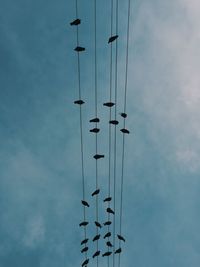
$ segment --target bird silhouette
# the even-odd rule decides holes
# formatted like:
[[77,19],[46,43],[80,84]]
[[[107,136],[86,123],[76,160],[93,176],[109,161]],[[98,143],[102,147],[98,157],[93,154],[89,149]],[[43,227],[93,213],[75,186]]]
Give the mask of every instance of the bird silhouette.
[[107,102],[103,104],[104,106],[111,107],[115,105],[115,103],[111,102]]
[[81,105],[85,103],[83,100],[77,100],[73,102],[75,103],[73,104],[77,104]]
[[84,239],[81,243],[81,245],[82,245],[87,243],[89,239],[87,238],[88,239]]
[[116,254],[120,254],[122,251],[122,249],[120,248],[116,250],[115,253]]
[[81,252],[82,253],[87,252],[89,248],[87,247],[86,247],[82,249]]
[[77,46],[74,50],[77,52],[81,52],[85,51],[85,48],[80,46]]
[[81,201],[84,206],[90,207],[87,201],[81,200],[83,201]]
[[93,242],[99,240],[100,239],[100,235],[101,234],[97,235],[93,238]]
[[104,235],[104,239],[110,237],[111,236],[111,232],[109,232]]
[[99,222],[95,221],[95,225],[100,228],[102,228],[101,224]]
[[113,210],[112,209],[108,207],[106,211],[109,213],[114,214],[115,214]]
[[91,119],[90,121],[92,124],[92,122],[96,123],[100,122],[100,119],[98,118],[93,118],[95,119]]
[[127,114],[125,113],[120,113],[121,117],[126,118],[127,116]]
[[113,35],[115,36],[111,36],[108,41],[108,43],[110,43],[114,41],[118,38],[118,35]]
[[93,133],[97,133],[101,130],[98,128],[94,128],[89,131]]
[[80,228],[82,226],[87,226],[89,223],[86,221],[84,221],[79,224]]
[[107,221],[103,224],[106,226],[108,226],[112,224],[112,222],[111,221]]
[[109,123],[114,125],[118,125],[120,123],[116,120],[110,120]]
[[110,197],[108,197],[104,199],[104,202],[108,202],[112,200],[112,198]]
[[130,132],[130,131],[124,128],[120,130],[122,133],[129,134]]
[[81,20],[80,19],[76,19],[69,24],[72,26],[76,26],[80,24],[81,22]]
[[103,257],[108,256],[109,256],[113,253],[111,252],[107,252],[102,255]]
[[106,243],[108,247],[113,247],[113,246],[110,241],[107,241]]
[[95,190],[92,194],[92,196],[98,195],[100,191],[100,189]]
[[117,235],[119,240],[123,240],[121,241],[125,242],[125,238],[123,236],[119,235]]
[[86,266],[89,262],[89,259],[87,259],[82,263],[82,267]]
[[98,251],[94,253],[92,257],[94,258],[100,255],[100,251]]
[[104,158],[104,155],[97,154],[93,156],[95,157],[94,158],[97,160],[101,158]]

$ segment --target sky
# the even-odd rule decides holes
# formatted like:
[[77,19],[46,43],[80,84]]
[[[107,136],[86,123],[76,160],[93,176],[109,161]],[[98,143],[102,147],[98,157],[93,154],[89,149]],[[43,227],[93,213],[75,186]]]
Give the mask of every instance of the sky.
[[[73,101],[78,97],[77,78],[77,58],[73,50],[76,43],[75,29],[68,24],[75,18],[75,0],[57,1],[1,0],[0,19],[0,84],[0,148],[0,267],[65,267],[80,266],[83,259],[80,252],[80,243],[83,234],[78,225],[82,217],[82,209],[80,202],[82,197],[80,155],[79,112]],[[132,133],[126,138],[126,151],[124,193],[123,233],[127,240],[123,248],[121,267],[156,267],[198,267],[200,262],[200,236],[199,231],[200,211],[200,183],[199,179],[200,167],[200,77],[199,73],[200,65],[200,2],[196,0],[171,0],[167,1],[153,0],[132,0],[129,64],[127,112],[128,112],[127,126]],[[91,205],[90,221],[94,220],[94,204],[90,196],[95,186],[94,151],[94,138],[89,132],[90,126],[88,121],[94,114],[94,42],[93,5],[92,1],[79,1],[79,15],[82,20],[80,31],[81,44],[86,47],[86,52],[81,55],[81,80],[83,97],[86,103],[83,108],[86,185],[86,194]],[[98,107],[102,130],[99,136],[99,149],[106,155],[108,147],[108,111],[101,105],[109,98],[109,51],[107,40],[109,36],[110,7],[107,0],[102,0],[97,4],[98,90]],[[122,111],[122,103],[124,84],[125,56],[125,36],[127,1],[119,1],[120,8],[119,43],[119,79],[118,94],[119,102],[118,111]],[[100,162],[99,177],[103,200],[107,187],[108,166],[106,158]],[[118,142],[117,182],[120,178],[121,135],[118,130],[117,138]],[[103,222],[105,214],[103,204],[100,204],[100,215]],[[101,266],[107,266],[105,261],[101,258]],[[91,226],[90,237],[95,233]],[[94,249],[91,243],[91,254]],[[96,264],[92,261],[90,267]]]

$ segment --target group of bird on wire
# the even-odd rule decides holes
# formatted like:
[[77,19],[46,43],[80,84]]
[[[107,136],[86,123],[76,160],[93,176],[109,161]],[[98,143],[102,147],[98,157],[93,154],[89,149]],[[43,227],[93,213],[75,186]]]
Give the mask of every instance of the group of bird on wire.
[[[98,209],[99,201],[100,189],[98,181],[98,161],[106,156],[98,152],[98,133],[100,132],[100,128],[98,128],[98,124],[100,121],[97,110],[97,57],[96,34],[96,26],[97,22],[96,15],[97,11],[96,0],[94,0],[94,24],[95,28],[94,49],[95,53],[94,58],[95,66],[94,70],[95,74],[94,76],[95,84],[95,115],[89,122],[95,126],[89,131],[95,134],[95,153],[93,157],[95,159],[96,173],[96,187],[94,191],[91,195],[92,198],[96,198],[96,217],[94,222],[96,229],[96,234],[91,241],[96,245],[96,249],[92,256],[93,259],[97,258],[97,267],[98,267],[98,259],[100,255],[108,258],[108,267],[109,267],[109,256],[113,255],[113,267],[115,266],[114,258],[117,253],[119,256],[119,267],[120,265],[120,255],[122,251],[121,242],[125,242],[125,238],[122,234],[122,208],[123,190],[124,168],[124,148],[125,146],[124,141],[125,135],[131,133],[126,127],[126,123],[125,121],[127,117],[126,108],[127,87],[128,59],[129,26],[130,16],[130,0],[128,0],[128,18],[127,37],[126,60],[125,82],[124,105],[124,110],[120,114],[123,119],[123,128],[120,129],[123,135],[122,150],[122,167],[121,184],[120,215],[119,213],[120,221],[120,230],[116,235],[115,226],[115,197],[116,155],[116,127],[119,123],[116,116],[117,104],[117,66],[118,48],[117,44],[119,36],[118,33],[118,0],[116,0],[116,33],[113,34],[113,0],[111,0],[111,34],[107,41],[111,48],[110,81],[110,100],[102,104],[109,109],[109,154],[108,161],[109,168],[108,195],[103,201],[107,206],[106,211],[107,215],[107,219],[104,223],[100,223],[99,218],[99,213]],[[89,239],[87,235],[89,222],[88,222],[86,214],[90,205],[85,196],[85,181],[84,158],[83,135],[83,122],[82,107],[85,103],[82,98],[81,82],[80,75],[81,70],[80,65],[80,53],[86,51],[86,48],[79,44],[79,25],[81,24],[81,20],[78,15],[78,0],[76,0],[76,18],[69,25],[76,27],[76,35],[77,41],[74,50],[77,54],[78,84],[78,100],[74,100],[74,104],[79,105],[80,125],[81,162],[81,167],[83,194],[81,202],[83,207],[83,220],[79,225],[84,231],[84,238],[81,242],[82,250],[81,248],[81,253],[85,255],[85,259],[82,263],[82,267],[88,266],[90,260],[88,256],[89,246]],[[114,140],[114,192],[112,196],[110,191],[111,178],[111,127],[115,127]],[[113,44],[116,43],[115,80],[115,101],[112,101],[111,93],[112,87],[112,79]],[[106,227],[106,231],[102,238],[105,242],[107,250],[103,252],[99,248],[99,241],[101,237],[100,230],[104,227]],[[115,109],[115,115],[113,120],[111,116],[111,108]],[[119,241],[119,245],[116,249],[115,240],[116,236]],[[113,233],[110,228],[113,224]],[[113,208],[110,207],[112,202]],[[114,241],[110,241],[112,237]]]

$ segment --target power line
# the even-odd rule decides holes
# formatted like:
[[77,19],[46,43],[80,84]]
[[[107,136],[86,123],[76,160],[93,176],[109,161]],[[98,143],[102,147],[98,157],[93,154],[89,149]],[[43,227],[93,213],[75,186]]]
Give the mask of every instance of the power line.
[[[131,6],[130,0],[128,0],[128,17],[127,30],[127,34],[126,53],[126,61],[125,78],[124,97],[124,114],[126,114],[127,96],[128,75],[128,68],[129,50],[129,44],[130,26],[130,12]],[[120,226],[119,233],[121,237],[122,231],[122,220],[123,212],[122,214],[123,208],[123,194],[124,176],[124,170],[125,152],[125,133],[123,132],[122,151],[122,161],[121,180],[121,187],[120,206]],[[126,124],[126,117],[124,117],[123,126],[125,130]],[[119,258],[118,265],[120,267],[121,259],[121,254],[119,254]],[[121,244],[121,241],[119,238],[119,248]]]

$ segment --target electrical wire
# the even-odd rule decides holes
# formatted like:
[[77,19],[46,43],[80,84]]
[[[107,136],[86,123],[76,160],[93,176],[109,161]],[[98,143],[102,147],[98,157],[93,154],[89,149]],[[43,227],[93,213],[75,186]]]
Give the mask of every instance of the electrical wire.
[[[81,165],[82,183],[82,190],[83,200],[85,200],[85,179],[84,160],[84,153],[83,134],[83,128],[82,109],[82,105],[79,105],[79,110],[80,128],[80,138],[81,156]],[[81,74],[80,61],[80,57],[79,52],[77,52],[77,56],[78,78],[78,91],[79,99],[80,101],[82,96],[81,87],[81,77],[80,79]],[[77,46],[79,46],[79,29],[77,24],[76,31]],[[84,205],[83,207],[83,218],[85,222],[86,220],[86,209]],[[76,0],[76,17],[78,20],[78,0]],[[84,239],[86,239],[87,235],[87,230],[85,225],[84,227]],[[87,259],[87,250],[85,253],[85,259]],[[86,243],[85,246],[86,248]]]
[[[128,68],[129,50],[129,44],[130,26],[130,16],[131,2],[132,1],[128,0],[128,17],[127,30],[127,34],[126,53],[126,62],[125,77],[124,96],[124,113],[126,113],[127,99],[128,72]],[[125,152],[125,133],[123,133],[122,148],[122,161],[121,180],[121,187],[120,206],[120,219],[119,228],[120,226],[119,233],[121,236],[122,232],[122,226],[123,208],[123,194],[124,176],[124,170]],[[120,267],[121,259],[121,254],[119,254],[119,258],[118,265]],[[125,130],[126,124],[126,120],[124,117],[123,126]],[[121,240],[119,240],[119,248],[121,244]]]

